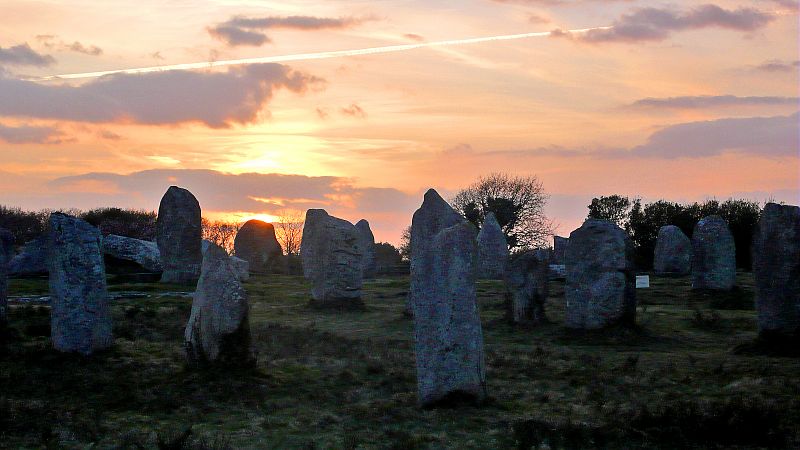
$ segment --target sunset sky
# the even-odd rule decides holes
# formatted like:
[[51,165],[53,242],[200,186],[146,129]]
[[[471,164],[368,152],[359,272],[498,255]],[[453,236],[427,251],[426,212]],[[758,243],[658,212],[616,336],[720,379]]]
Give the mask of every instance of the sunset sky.
[[[538,176],[551,197],[547,210],[563,235],[580,225],[591,197],[618,193],[650,200],[690,201],[734,197],[799,203],[800,164],[798,9],[797,0],[671,0],[399,0],[201,1],[167,0],[105,1],[0,1],[0,203],[31,209],[112,206],[157,209],[159,198],[172,183],[192,190],[209,218],[271,217],[283,211],[321,207],[347,220],[369,219],[377,239],[396,243],[427,188],[434,187],[445,197],[491,171]],[[121,75],[69,80],[40,80],[52,75],[356,49],[556,30],[549,36],[432,47],[369,55]],[[580,34],[567,30],[612,26]]]

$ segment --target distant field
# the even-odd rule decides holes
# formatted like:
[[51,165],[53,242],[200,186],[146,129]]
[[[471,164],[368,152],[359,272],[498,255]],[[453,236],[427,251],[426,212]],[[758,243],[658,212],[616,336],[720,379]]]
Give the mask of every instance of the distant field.
[[[49,308],[37,304],[14,305],[9,316],[15,336],[0,360],[0,447],[5,448],[372,448],[547,448],[611,448],[760,447],[797,448],[800,444],[800,360],[739,351],[756,338],[751,274],[739,273],[739,291],[722,296],[691,293],[687,279],[651,278],[651,289],[638,290],[638,330],[611,330],[600,333],[574,333],[563,329],[563,282],[552,282],[547,314],[553,323],[536,328],[514,328],[505,321],[502,282],[480,282],[478,288],[486,347],[489,400],[485,405],[424,410],[417,407],[411,321],[402,314],[409,278],[382,278],[365,283],[365,311],[355,312],[321,311],[308,307],[308,287],[300,276],[255,276],[246,285],[251,301],[251,324],[259,362],[253,371],[194,371],[185,366],[181,339],[192,301],[178,292],[186,288],[153,284],[111,284],[111,292],[140,293],[140,297],[113,301],[115,345],[109,352],[88,359],[54,353],[49,342]],[[11,280],[11,296],[46,295],[46,279]]]

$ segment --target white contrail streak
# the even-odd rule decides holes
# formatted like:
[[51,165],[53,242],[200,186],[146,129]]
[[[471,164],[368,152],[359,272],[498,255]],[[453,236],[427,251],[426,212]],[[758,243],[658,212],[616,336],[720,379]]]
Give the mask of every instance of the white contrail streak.
[[[55,75],[40,78],[36,81],[45,81],[63,79],[97,78],[105,75],[118,74],[136,74],[165,71],[198,69],[246,64],[263,63],[272,63],[307,60],[324,59],[353,56],[378,54],[411,50],[422,48],[472,44],[487,42],[550,36],[553,32],[549,31],[473,38],[454,40],[449,40],[358,49],[273,56],[179,64],[92,72]],[[594,30],[603,30],[613,28],[608,26],[565,31],[569,33],[584,33]]]

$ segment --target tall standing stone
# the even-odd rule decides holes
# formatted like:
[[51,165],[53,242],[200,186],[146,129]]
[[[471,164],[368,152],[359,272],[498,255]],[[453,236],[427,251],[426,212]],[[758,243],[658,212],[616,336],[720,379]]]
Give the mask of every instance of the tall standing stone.
[[87,355],[111,346],[113,341],[111,312],[108,300],[105,269],[103,259],[102,237],[100,231],[83,220],[59,213],[52,213],[49,219],[49,283],[51,299],[51,338],[55,349],[64,352],[76,352]]
[[363,252],[362,265],[364,278],[374,278],[376,271],[376,257],[375,240],[368,221],[366,219],[362,219],[354,225],[359,232]]
[[7,324],[8,310],[8,268],[13,252],[13,248],[14,238],[11,232],[3,228],[0,228],[0,340],[4,337]]
[[615,224],[604,220],[587,219],[581,227],[571,233],[565,257],[566,269],[566,284],[565,288],[566,312],[565,324],[568,328],[587,329],[598,329],[618,324],[631,325],[635,322],[636,305],[635,288],[635,274],[633,260],[633,247],[627,234]]
[[185,189],[175,186],[171,186],[164,195],[160,203],[157,221],[157,242],[162,261],[163,269],[161,282],[187,284],[196,282],[200,274],[202,262],[202,238],[201,211],[199,203],[192,193]]
[[735,283],[736,269],[735,242],[726,222],[719,216],[714,215],[701,219],[695,226],[692,238],[692,289],[725,290],[731,290]]
[[770,337],[800,338],[800,207],[770,203],[764,207],[754,239],[753,254],[753,267],[756,289],[756,304],[758,315],[759,332]]
[[[428,190],[422,207],[414,214],[412,225],[412,247],[416,241],[417,247],[413,250],[411,275],[413,298],[414,332],[419,401],[423,405],[431,405],[450,398],[463,397],[479,401],[486,397],[485,367],[482,330],[476,298],[476,287],[478,251],[474,227],[463,219],[433,190]],[[446,221],[455,221],[451,226],[438,229]],[[424,245],[418,240],[424,238]]]
[[185,346],[188,361],[194,365],[221,363],[227,366],[240,366],[252,364],[253,360],[249,322],[249,307],[247,295],[239,280],[239,276],[232,260],[222,248],[212,244],[206,252],[203,259],[201,275],[198,282],[192,305],[190,317],[185,330]]
[[486,279],[503,279],[509,255],[508,245],[504,234],[494,214],[490,211],[486,216],[477,238],[479,253],[479,277]]
[[282,271],[283,255],[283,250],[276,237],[274,225],[258,220],[248,220],[241,228],[235,237],[234,246],[236,256],[249,262],[249,270],[254,273],[273,273]]
[[522,323],[538,324],[546,321],[545,310],[545,305],[548,295],[549,254],[545,251],[528,251],[515,256],[509,262],[506,270],[505,281],[509,306],[509,318],[514,323]]
[[564,265],[566,250],[569,243],[569,239],[564,237],[558,236],[554,236],[554,240],[553,259],[552,257],[553,264],[560,265]]
[[307,212],[301,247],[301,254],[304,272],[312,284],[312,296],[315,305],[323,307],[354,307],[362,305],[361,292],[363,276],[362,269],[363,251],[361,245],[360,232],[349,222],[329,215],[324,210],[312,209]]
[[[431,247],[433,239],[438,233],[447,228],[464,222],[464,218],[459,214],[434,190],[430,189],[425,193],[423,203],[413,216],[412,223],[410,244],[411,250],[410,263],[411,273],[415,272],[415,266],[420,266],[430,258]],[[406,315],[413,315],[414,309],[413,305],[419,295],[425,295],[428,289],[422,278],[416,278],[412,276],[410,286],[409,294],[407,298]]]
[[692,244],[690,240],[679,227],[672,225],[667,225],[660,228],[658,234],[657,241],[654,253],[654,269],[656,274],[664,276],[683,276],[688,275],[691,271],[691,266]]

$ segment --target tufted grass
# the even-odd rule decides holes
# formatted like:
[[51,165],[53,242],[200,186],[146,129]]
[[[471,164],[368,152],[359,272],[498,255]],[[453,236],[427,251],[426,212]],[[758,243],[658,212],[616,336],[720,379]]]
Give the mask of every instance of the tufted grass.
[[[589,333],[570,332],[563,328],[563,282],[553,282],[546,312],[551,322],[536,328],[514,328],[504,320],[502,282],[480,282],[478,288],[487,357],[487,381],[491,399],[483,406],[424,410],[416,406],[412,322],[403,315],[408,277],[387,277],[365,282],[363,311],[327,311],[308,307],[308,287],[299,276],[255,276],[245,284],[251,301],[251,327],[258,360],[255,369],[192,370],[185,365],[182,347],[183,328],[190,311],[191,299],[166,296],[116,300],[113,305],[115,343],[109,351],[87,358],[53,352],[49,340],[49,309],[45,306],[13,306],[10,311],[11,339],[0,358],[0,448],[388,448],[574,448],[797,447],[800,443],[800,359],[736,353],[731,350],[756,339],[755,311],[741,298],[752,298],[752,276],[740,273],[737,308],[715,308],[721,297],[691,291],[688,278],[651,278],[652,289],[639,291],[638,328]],[[46,293],[46,280],[11,280],[12,296]],[[166,285],[127,283],[118,289],[161,294],[180,290]]]

